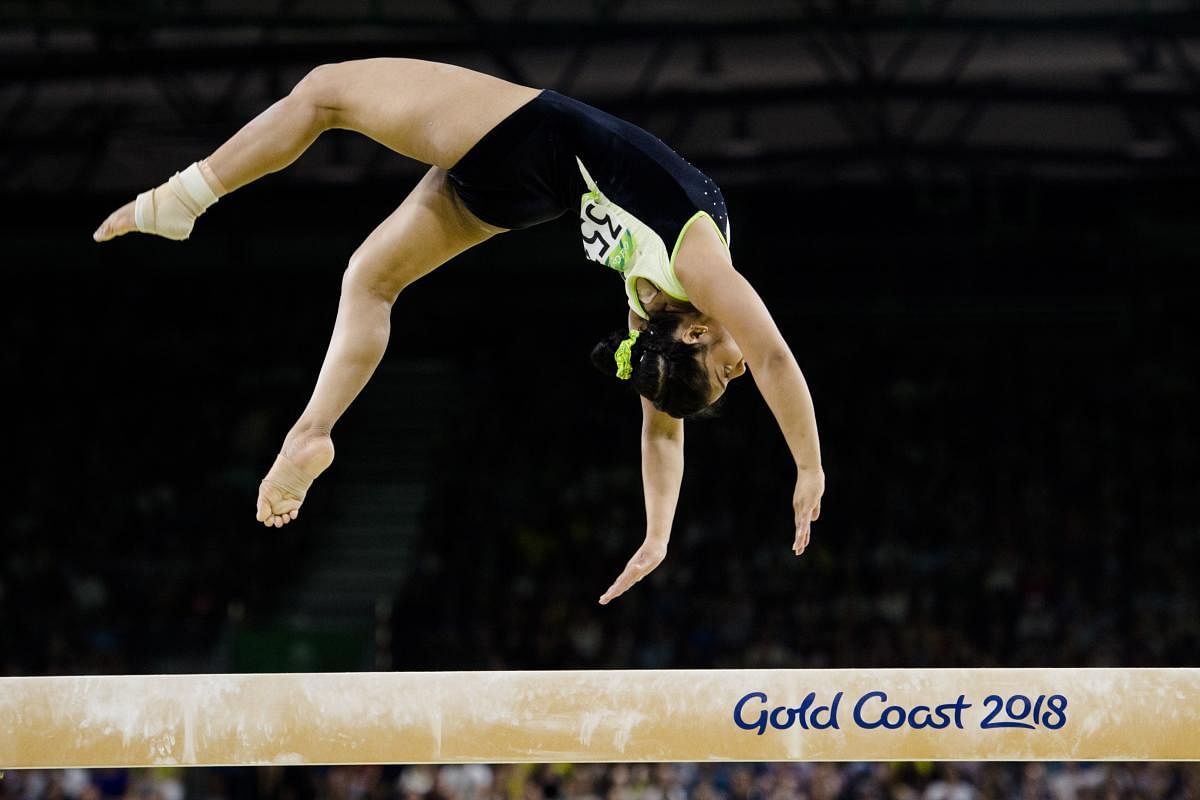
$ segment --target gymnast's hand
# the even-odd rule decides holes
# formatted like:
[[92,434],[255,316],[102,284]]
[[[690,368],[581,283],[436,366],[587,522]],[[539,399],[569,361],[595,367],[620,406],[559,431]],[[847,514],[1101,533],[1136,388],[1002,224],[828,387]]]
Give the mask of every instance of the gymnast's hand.
[[809,543],[812,522],[816,521],[820,515],[821,499],[824,491],[825,481],[823,470],[818,467],[814,469],[803,468],[799,470],[793,500],[796,533],[794,542],[793,551],[796,555],[802,554]]
[[605,605],[625,592],[652,571],[661,563],[667,552],[667,539],[658,537],[648,537],[628,562],[624,570],[616,580],[600,598],[599,603]]

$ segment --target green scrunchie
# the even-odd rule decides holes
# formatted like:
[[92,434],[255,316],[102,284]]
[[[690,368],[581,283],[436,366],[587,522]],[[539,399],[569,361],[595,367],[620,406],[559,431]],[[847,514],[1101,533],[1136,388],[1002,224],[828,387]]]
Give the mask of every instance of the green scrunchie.
[[630,330],[629,337],[622,342],[615,352],[614,357],[617,367],[616,376],[622,380],[629,380],[632,374],[631,351],[633,345],[640,335],[640,330]]

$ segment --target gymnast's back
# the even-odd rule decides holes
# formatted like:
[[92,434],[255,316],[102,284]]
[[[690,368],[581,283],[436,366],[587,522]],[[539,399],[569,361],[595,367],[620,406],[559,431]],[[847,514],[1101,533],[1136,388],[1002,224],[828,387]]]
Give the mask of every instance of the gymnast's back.
[[627,121],[548,89],[496,125],[449,171],[450,181],[469,209],[486,223],[509,229],[529,228],[580,206],[582,196],[594,190],[639,219],[673,250],[682,231],[699,211],[711,217],[724,239],[728,240],[729,222],[724,200],[716,184],[655,136]]

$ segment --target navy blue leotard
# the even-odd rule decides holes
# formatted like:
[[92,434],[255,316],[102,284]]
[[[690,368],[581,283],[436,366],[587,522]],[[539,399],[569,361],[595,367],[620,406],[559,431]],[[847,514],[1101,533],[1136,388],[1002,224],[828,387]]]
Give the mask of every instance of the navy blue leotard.
[[510,115],[486,134],[449,172],[450,181],[468,209],[480,219],[495,226],[512,229],[525,228],[555,218],[576,206],[587,188],[575,160],[581,160],[606,196],[643,220],[667,242],[674,242],[680,230],[698,210],[708,212],[722,232],[728,231],[728,217],[723,197],[714,183],[658,138],[631,123],[548,89]]

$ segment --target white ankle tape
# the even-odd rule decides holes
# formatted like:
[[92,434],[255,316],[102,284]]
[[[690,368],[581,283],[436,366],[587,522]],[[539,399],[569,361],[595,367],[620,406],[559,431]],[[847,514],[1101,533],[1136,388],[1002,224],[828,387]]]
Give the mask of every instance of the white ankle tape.
[[209,207],[217,202],[218,198],[203,176],[197,163],[193,163],[182,172],[176,174],[165,183],[154,189],[138,195],[135,204],[135,223],[139,231],[158,235],[175,240],[187,239],[197,218]]
[[218,198],[214,191],[209,185],[200,169],[199,162],[195,162],[177,175],[184,188],[193,200],[201,206],[201,212],[217,202]]

